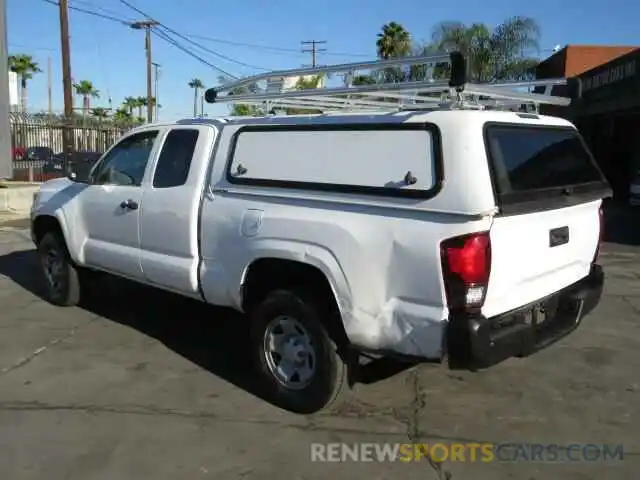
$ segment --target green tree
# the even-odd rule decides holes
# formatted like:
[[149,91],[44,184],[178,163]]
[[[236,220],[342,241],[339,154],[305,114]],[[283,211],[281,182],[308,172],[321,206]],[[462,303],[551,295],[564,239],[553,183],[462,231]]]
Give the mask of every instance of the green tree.
[[[115,112],[113,116],[114,121],[122,122],[129,121],[132,119],[132,113],[124,106],[115,111]],[[131,98],[133,97],[128,97]]]
[[352,81],[352,85],[368,85],[375,84],[376,80],[373,76],[369,75],[362,74],[354,77]]
[[[377,34],[376,49],[379,58],[384,59],[399,58],[409,56],[412,50],[412,41],[410,33],[400,24],[396,22],[391,22],[382,26],[381,32]],[[391,82],[398,82],[406,79],[406,74],[399,68],[387,68],[377,74],[382,76],[381,80],[386,83]]]
[[143,96],[138,96],[140,97],[136,97],[136,108],[138,109],[138,113],[137,117],[142,119],[143,115],[143,108],[147,106],[148,102],[147,97]]
[[[251,104],[230,104],[230,116],[260,116],[265,114],[264,108]],[[259,87],[257,83],[254,83],[246,86],[233,89],[228,93],[231,95],[243,95],[259,91]],[[224,76],[219,76],[218,82],[223,85],[231,81],[231,80]]]
[[83,114],[86,115],[88,114],[91,108],[90,106],[92,98],[100,98],[100,92],[96,89],[91,81],[85,80],[81,80],[81,81],[73,85],[76,95],[82,96],[83,102]]
[[16,73],[20,80],[20,88],[21,108],[25,113],[27,110],[27,82],[32,79],[34,74],[42,72],[41,70],[31,55],[23,54],[19,54],[15,55],[10,55],[8,59],[8,65],[10,70]]
[[378,57],[385,59],[408,56],[411,51],[412,42],[410,33],[400,24],[396,22],[391,22],[382,26],[382,31],[377,36],[376,46]]
[[205,88],[204,84],[201,80],[197,78],[193,78],[188,84],[190,88],[194,89],[194,98],[193,113],[194,117],[197,117],[198,113],[198,94],[200,90]]
[[[295,90],[303,90],[321,88],[323,85],[325,78],[324,73],[319,75],[302,77],[298,78],[298,79],[295,85]],[[313,109],[307,108],[286,108],[285,111],[288,115],[315,114],[322,113],[322,110]]]
[[520,16],[515,16],[508,19],[492,29],[485,24],[479,23],[468,25],[458,22],[443,22],[435,26],[432,35],[432,46],[440,50],[449,52],[457,49],[468,57],[470,80],[478,82],[488,82],[496,80],[522,80],[531,78],[534,74],[533,69],[538,63],[537,59],[529,55],[532,50],[539,51],[540,28],[537,22],[532,18]]
[[129,114],[131,117],[133,114],[133,110],[138,107],[138,101],[136,97],[128,96],[124,99],[122,106]]
[[102,107],[96,107],[91,110],[91,115],[96,118],[103,119],[108,117],[108,110]]

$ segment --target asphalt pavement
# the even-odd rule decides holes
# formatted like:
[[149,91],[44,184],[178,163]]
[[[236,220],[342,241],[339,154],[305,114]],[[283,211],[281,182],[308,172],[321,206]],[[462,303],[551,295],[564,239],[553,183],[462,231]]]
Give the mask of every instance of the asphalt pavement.
[[[0,478],[9,480],[170,479],[228,478],[367,479],[571,479],[636,478],[640,467],[640,252],[637,243],[615,237],[603,247],[601,257],[607,276],[604,300],[576,332],[550,348],[525,359],[511,359],[484,372],[461,372],[430,364],[411,366],[382,361],[373,363],[345,399],[324,413],[306,417],[284,412],[263,399],[255,388],[245,347],[246,327],[243,318],[231,311],[208,307],[173,295],[120,281],[102,281],[93,300],[82,307],[61,309],[40,300],[35,256],[23,221],[0,226]],[[562,450],[577,444],[623,446],[624,459],[576,458],[553,462],[517,455],[490,462],[475,461],[413,462],[311,462],[311,444],[353,443],[494,443],[553,444]]]

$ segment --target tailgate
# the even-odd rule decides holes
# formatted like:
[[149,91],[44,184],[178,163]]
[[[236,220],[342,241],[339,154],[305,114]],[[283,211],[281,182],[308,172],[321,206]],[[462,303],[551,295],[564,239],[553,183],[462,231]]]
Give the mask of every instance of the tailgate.
[[489,317],[514,309],[556,292],[586,276],[595,258],[599,242],[601,224],[600,211],[602,199],[610,195],[609,187],[577,131],[573,128],[524,125],[490,124],[485,129],[485,138],[500,213],[493,220],[490,232],[492,257],[489,283],[482,313]]

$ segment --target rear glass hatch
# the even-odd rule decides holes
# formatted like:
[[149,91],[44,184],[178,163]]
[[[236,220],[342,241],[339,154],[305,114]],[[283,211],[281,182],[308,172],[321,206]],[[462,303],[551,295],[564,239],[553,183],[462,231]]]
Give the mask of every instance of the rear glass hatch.
[[502,213],[522,213],[572,205],[610,196],[610,187],[578,131],[571,127],[516,124],[486,123],[484,131],[486,147],[493,178],[493,185],[497,201]]
[[491,270],[483,312],[488,316],[497,315],[530,303],[557,292],[588,275],[597,255],[601,228],[600,208],[602,199],[610,195],[609,185],[598,167],[579,133],[573,128],[524,124],[492,124],[485,125],[485,140],[493,178],[493,187],[500,212],[493,218],[490,231],[491,249]]

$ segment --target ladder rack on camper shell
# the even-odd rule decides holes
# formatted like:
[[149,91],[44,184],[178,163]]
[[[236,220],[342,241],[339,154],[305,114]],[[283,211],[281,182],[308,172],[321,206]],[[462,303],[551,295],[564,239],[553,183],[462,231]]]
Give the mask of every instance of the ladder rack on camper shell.
[[[392,59],[275,71],[243,78],[205,91],[205,98],[208,103],[250,104],[264,106],[266,112],[272,113],[280,108],[309,109],[326,111],[382,110],[386,111],[403,110],[466,109],[486,109],[537,110],[540,104],[567,106],[571,103],[571,98],[551,95],[553,86],[569,84],[565,78],[525,81],[509,81],[479,84],[466,82],[468,78],[467,61],[459,51],[425,56]],[[353,79],[364,70],[383,80],[400,72],[420,71],[424,80],[353,85]],[[296,88],[296,81],[303,76],[320,76],[325,79],[334,75],[343,75],[345,86],[321,86],[303,90]],[[532,88],[545,93],[533,93]]]

